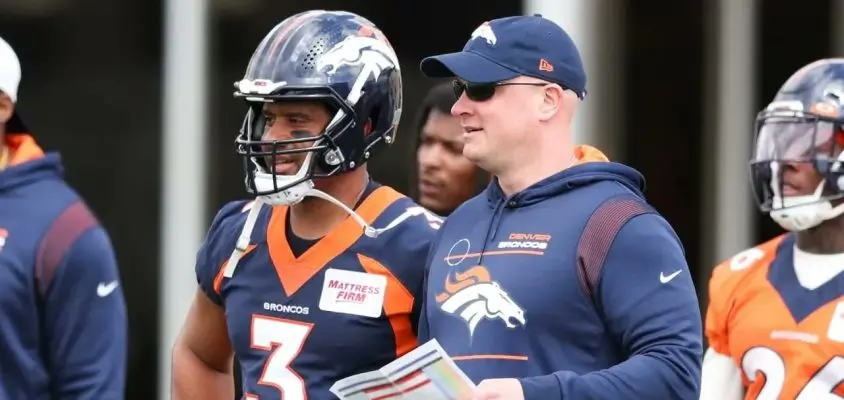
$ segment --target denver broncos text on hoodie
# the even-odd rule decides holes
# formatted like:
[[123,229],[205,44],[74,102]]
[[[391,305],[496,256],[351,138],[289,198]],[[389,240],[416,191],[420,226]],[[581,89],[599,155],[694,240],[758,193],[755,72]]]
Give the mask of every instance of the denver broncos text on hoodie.
[[[702,350],[701,320],[698,301],[680,241],[668,223],[645,203],[642,192],[645,180],[636,170],[609,161],[595,149],[582,147],[578,149],[580,163],[505,199],[496,180],[483,193],[462,205],[446,220],[429,255],[425,303],[420,323],[420,344],[434,337],[475,383],[492,378],[519,378],[526,400],[610,399],[698,399]],[[602,203],[621,200],[644,211],[623,223],[603,256],[602,267],[581,272],[584,247],[594,246],[597,241],[580,241],[589,220]],[[607,235],[614,231],[609,224],[600,224],[589,231]],[[593,292],[583,283],[583,273],[596,282]]]
[[127,336],[127,317],[114,254],[108,236],[75,192],[62,181],[60,158],[57,154],[44,154],[31,137],[24,135],[9,135],[5,140],[16,149],[10,166],[0,172],[0,314],[0,400],[84,399],[99,400],[123,399],[124,391]]

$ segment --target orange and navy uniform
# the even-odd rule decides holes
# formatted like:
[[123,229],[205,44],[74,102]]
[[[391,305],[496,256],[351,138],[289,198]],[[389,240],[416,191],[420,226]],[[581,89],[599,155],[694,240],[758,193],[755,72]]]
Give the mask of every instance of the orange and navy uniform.
[[0,310],[0,338],[0,399],[95,398],[123,398],[127,347],[127,319],[124,298],[119,288],[119,276],[114,253],[108,235],[74,190],[63,181],[60,155],[51,153],[45,154],[29,134],[6,134],[0,164]]
[[[200,286],[210,299],[225,309],[230,339],[241,365],[245,399],[334,399],[329,387],[342,378],[379,368],[416,347],[417,324],[421,303],[425,260],[429,246],[439,228],[439,218],[428,213],[411,217],[375,238],[365,236],[360,225],[350,217],[298,256],[291,247],[287,207],[262,207],[249,247],[231,278],[224,278],[223,271],[246,218],[247,202],[234,202],[223,207],[213,222],[204,244],[198,253],[196,271]],[[418,205],[389,187],[371,184],[356,211],[370,226],[383,227],[409,211],[420,210]]]
[[732,357],[742,372],[742,380],[747,389],[746,399],[789,399],[808,400],[844,397],[844,277],[838,276],[813,290],[805,289],[798,281],[793,262],[794,254],[794,234],[780,236],[756,247],[743,251],[715,268],[709,284],[710,303],[706,315],[705,330],[709,345],[715,352]]

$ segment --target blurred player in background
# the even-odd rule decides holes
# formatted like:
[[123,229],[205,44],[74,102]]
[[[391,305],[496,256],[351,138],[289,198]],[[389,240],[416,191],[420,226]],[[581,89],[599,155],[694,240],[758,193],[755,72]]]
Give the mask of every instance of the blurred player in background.
[[705,329],[710,346],[704,357],[701,400],[770,399],[824,400],[844,398],[844,275],[844,204],[844,152],[844,59],[824,59],[801,68],[786,81],[770,104],[757,117],[755,154],[751,163],[752,185],[762,210],[789,232],[743,252],[716,267],[710,281],[710,302],[706,316]]
[[10,45],[0,37],[0,311],[0,399],[123,399],[127,350],[127,315],[114,254],[109,237],[75,191],[63,181],[59,154],[45,154],[30,135],[16,109],[21,72],[19,60]]
[[418,180],[418,200],[421,205],[441,216],[447,216],[461,204],[483,190],[489,182],[489,175],[462,155],[463,143],[463,130],[460,124],[460,118],[451,115],[450,111],[457,99],[451,82],[437,84],[428,92],[423,101],[417,121],[417,130],[419,137],[417,150]]
[[440,220],[394,190],[371,181],[365,163],[393,143],[402,107],[402,84],[398,59],[384,35],[369,20],[349,12],[314,10],[291,16],[272,29],[255,50],[242,80],[238,82],[236,94],[250,105],[236,147],[244,162],[247,190],[258,197],[252,202],[233,202],[223,207],[216,216],[197,257],[196,270],[199,289],[173,353],[173,399],[230,399],[233,393],[231,371],[233,350],[240,361],[245,399],[334,399],[328,388],[339,379],[381,367],[415,347],[418,315],[421,304],[415,298],[423,286],[424,260]]

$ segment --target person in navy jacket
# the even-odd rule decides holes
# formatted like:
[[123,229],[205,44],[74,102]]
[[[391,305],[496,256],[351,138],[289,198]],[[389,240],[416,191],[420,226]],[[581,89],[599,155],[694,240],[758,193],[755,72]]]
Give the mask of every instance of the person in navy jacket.
[[423,59],[421,69],[428,77],[453,78],[457,101],[450,112],[461,118],[465,142],[462,154],[495,177],[487,189],[455,210],[444,223],[428,256],[425,300],[419,326],[420,343],[434,338],[478,386],[469,397],[474,400],[663,399],[698,399],[702,353],[702,332],[699,306],[682,245],[671,226],[645,201],[643,175],[629,167],[608,161],[596,148],[574,145],[570,127],[578,104],[586,95],[586,77],[577,48],[562,28],[539,15],[502,18],[486,22],[476,29],[462,51]]
[[40,149],[15,110],[21,73],[19,60],[10,45],[0,37],[0,310],[0,400],[82,399],[101,400],[123,399],[127,350],[127,315],[114,254],[108,235],[79,197],[63,180],[59,154],[46,154]]

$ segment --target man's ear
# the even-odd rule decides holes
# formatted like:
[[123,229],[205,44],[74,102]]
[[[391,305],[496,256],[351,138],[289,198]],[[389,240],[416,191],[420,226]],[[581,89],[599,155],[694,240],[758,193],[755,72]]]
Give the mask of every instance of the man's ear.
[[4,93],[0,93],[0,124],[6,124],[10,120],[12,115],[14,111],[14,104],[11,99],[8,95]]
[[539,110],[539,117],[541,121],[546,122],[555,116],[563,106],[565,101],[565,94],[563,90],[559,85],[553,84],[548,84],[543,89],[540,95],[541,95]]

